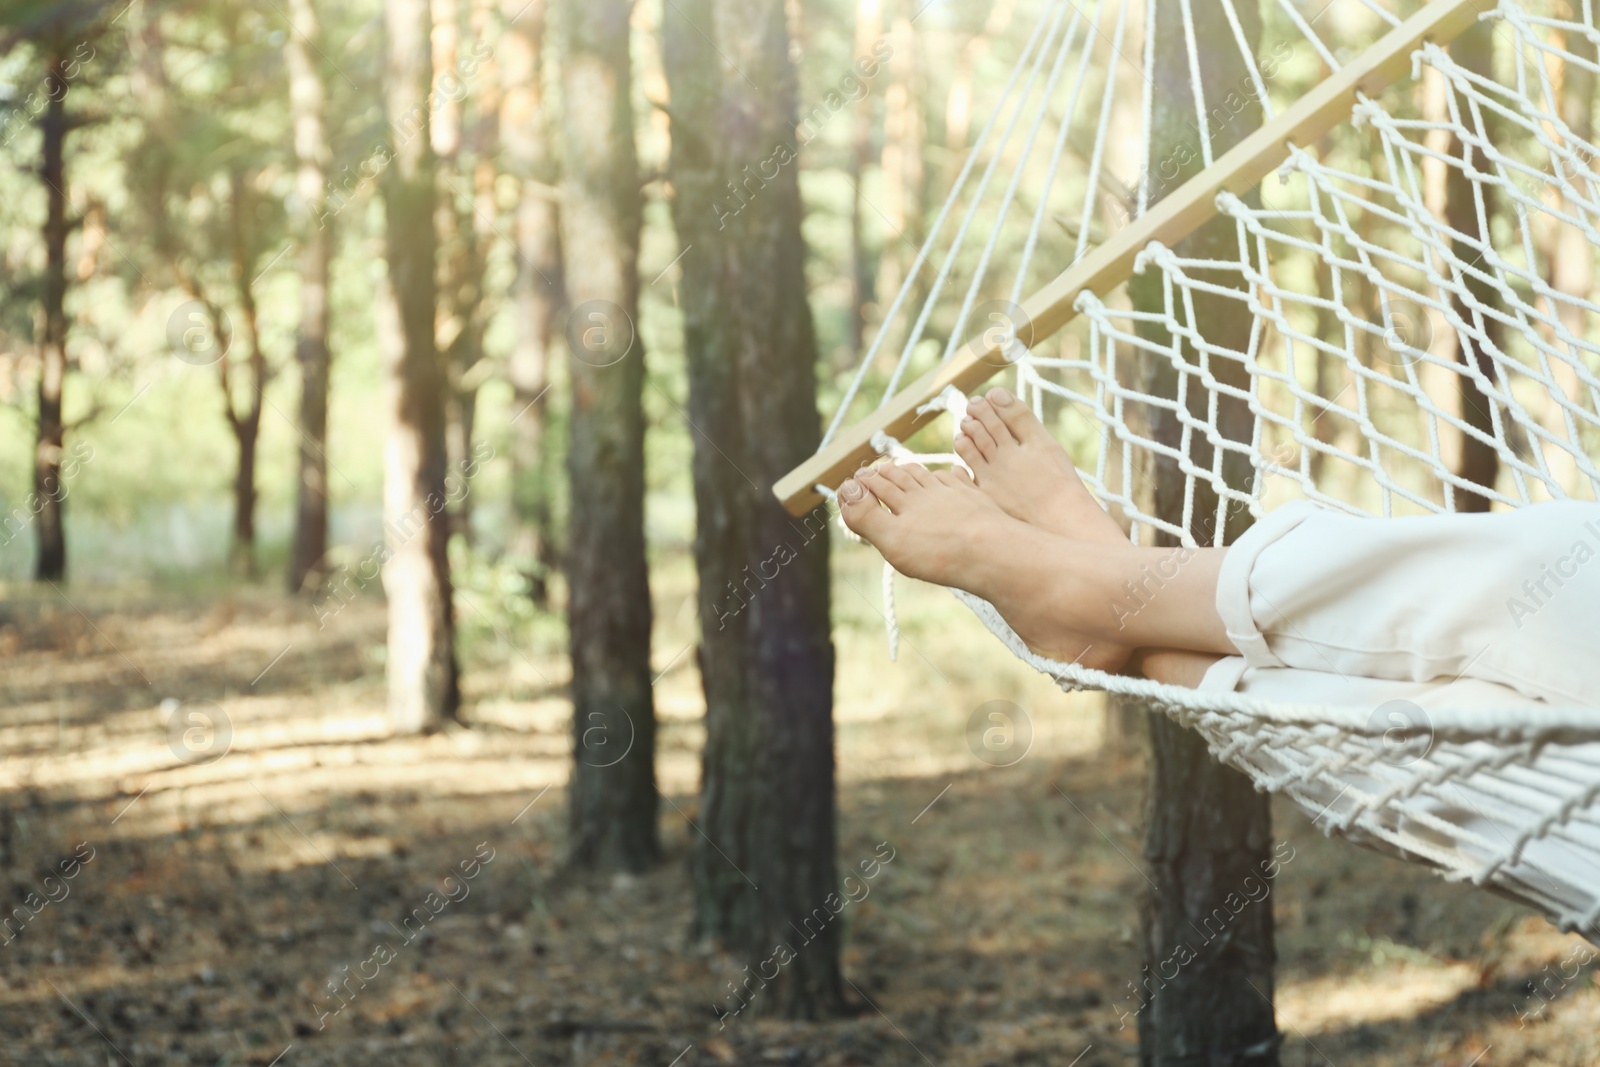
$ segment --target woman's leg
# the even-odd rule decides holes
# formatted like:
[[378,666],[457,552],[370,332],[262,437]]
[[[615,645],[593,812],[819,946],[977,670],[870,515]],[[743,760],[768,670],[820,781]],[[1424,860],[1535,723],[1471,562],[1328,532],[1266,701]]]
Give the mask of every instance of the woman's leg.
[[[984,397],[972,397],[954,448],[971,469],[978,487],[1010,516],[1068,538],[1116,547],[1129,545],[1128,535],[1099,505],[1080,478],[1069,455],[1027,407],[1006,390],[998,387]],[[1143,648],[1136,650],[1126,666],[1127,671],[1167,684],[1198,688],[1226,651],[1198,652],[1174,648]],[[1112,615],[1141,614],[1154,603],[1156,594],[1169,592],[1159,570],[1131,579]],[[1214,588],[1179,589],[1187,601],[1215,595]],[[1199,578],[1203,571],[1190,569],[1184,580]],[[1164,597],[1163,603],[1170,608],[1177,597]],[[1207,587],[1213,575],[1204,572]]]
[[1156,549],[1136,547],[1124,540],[1114,544],[1077,542],[1009,516],[963,473],[911,466],[868,469],[841,487],[839,499],[846,524],[873,544],[902,574],[962,589],[990,601],[1029,646],[1050,657],[1113,671],[1122,669],[1136,648],[1167,648],[1222,655],[1237,654],[1216,607],[1217,576],[1226,554],[1222,549]]
[[1164,648],[1138,649],[1126,664],[1128,672],[1165,684],[1194,689],[1202,688],[1211,670],[1228,657],[1216,654]]
[[[1004,556],[993,575],[955,565],[943,569],[969,576],[945,584],[983,583],[1000,590],[1002,603],[988,596],[1030,643],[1049,634],[1040,611],[1061,612],[1076,643],[1121,651],[1104,659],[1125,664],[1133,648],[1162,648],[1221,656],[1240,654],[1249,668],[1286,667],[1346,676],[1421,681],[1466,677],[1499,683],[1528,696],[1562,703],[1593,704],[1600,690],[1600,503],[1546,503],[1507,513],[1374,519],[1347,515],[1303,503],[1274,511],[1227,550],[1130,550],[1126,536],[1083,486],[1067,455],[1026,407],[1002,389],[972,402],[955,448],[972,469],[980,492],[1007,517],[1068,542],[1002,534],[974,545],[971,552]],[[1156,655],[1133,665],[1153,678],[1194,679],[1195,662]],[[880,523],[902,558],[923,555],[914,538],[900,536]],[[940,509],[907,502],[913,523],[942,524]],[[846,508],[846,523],[878,519],[878,510]],[[963,474],[933,476],[970,488]]]

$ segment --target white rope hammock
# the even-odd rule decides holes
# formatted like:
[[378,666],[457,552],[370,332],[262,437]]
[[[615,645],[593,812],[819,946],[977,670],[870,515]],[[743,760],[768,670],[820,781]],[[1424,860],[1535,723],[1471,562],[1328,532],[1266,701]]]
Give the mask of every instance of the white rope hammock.
[[[864,446],[896,462],[961,463],[953,454],[914,451],[888,431],[948,409],[958,425],[967,399],[950,381],[981,382],[991,368],[956,370],[974,323],[990,332],[971,349],[1008,366],[1020,395],[1067,433],[1071,450],[1096,456],[1083,480],[1139,542],[1160,532],[1194,546],[1194,529],[1226,530],[1230,510],[1258,515],[1300,497],[1352,512],[1391,515],[1454,511],[1466,491],[1503,506],[1600,494],[1600,350],[1593,335],[1600,306],[1551,284],[1550,249],[1572,234],[1600,250],[1598,150],[1564,121],[1562,80],[1576,70],[1598,74],[1593,0],[1561,18],[1504,0],[1490,14],[1505,80],[1470,72],[1426,34],[1409,39],[1410,80],[1388,92],[1367,80],[1330,147],[1295,134],[1258,199],[1219,190],[1213,212],[1236,222],[1237,256],[1199,262],[1154,241],[1137,249],[1131,269],[1159,281],[1160,313],[1135,311],[1120,282],[1110,247],[1178,194],[1155,196],[1163,168],[1151,159],[1154,0],[1045,1],[1019,60],[839,404],[817,459],[778,490],[793,507],[827,496]],[[1433,746],[1404,765],[1389,759],[1369,707],[1285,706],[1230,693],[1200,692],[1048,660],[1029,651],[988,603],[957,593],[1020,659],[1069,688],[1096,688],[1147,699],[1205,737],[1214,755],[1314,814],[1319,825],[1538,906],[1564,929],[1600,939],[1600,708],[1431,709]],[[1290,0],[1268,0],[1263,41],[1316,52],[1330,81],[1421,20],[1459,18],[1448,37],[1478,16],[1456,0],[1439,0],[1412,18],[1368,0],[1341,0],[1309,18]],[[1200,17],[1225,15],[1254,95],[1269,123],[1311,93],[1249,47],[1233,0],[1209,0]],[[1180,0],[1199,141],[1209,175],[1220,93],[1201,82],[1193,0]],[[1246,349],[1227,348],[1195,327],[1197,294],[1234,300],[1252,325]],[[1453,228],[1428,191],[1451,166],[1471,181],[1482,239]],[[1138,490],[1156,456],[1176,464],[1185,482],[1181,522],[1150,513]],[[1447,453],[1468,438],[1492,447],[1503,475],[1487,488],[1457,475]],[[1040,260],[1079,265],[1095,279],[1042,297],[1031,268]],[[1455,396],[1461,375],[1475,383],[1490,408],[1490,429],[1475,427],[1438,398]],[[1254,431],[1242,441],[1218,428],[1217,397],[1247,403]],[[1137,368],[1169,364],[1178,381],[1176,402],[1139,391]],[[1177,448],[1144,432],[1144,414],[1157,404],[1182,424]],[[883,397],[852,446],[845,419],[870,390]],[[1217,513],[1195,514],[1199,485],[1213,490]],[[892,572],[885,571],[885,600],[893,652]],[[1209,442],[1210,467],[1192,461],[1196,440]],[[1143,123],[1139,139],[1117,135],[1135,113]],[[999,262],[1015,265],[1009,284],[991,277]],[[1489,190],[1506,208],[1492,219],[1484,204]],[[1224,478],[1224,463],[1249,470],[1248,480]],[[1480,358],[1457,359],[1463,343]]]

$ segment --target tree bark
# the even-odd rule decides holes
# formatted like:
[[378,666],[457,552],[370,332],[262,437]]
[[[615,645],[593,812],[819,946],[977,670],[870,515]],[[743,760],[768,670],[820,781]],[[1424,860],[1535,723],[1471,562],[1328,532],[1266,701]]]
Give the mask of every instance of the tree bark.
[[484,341],[493,308],[485,296],[489,252],[498,234],[498,122],[503,85],[495,52],[489,43],[498,37],[494,0],[472,0],[469,19],[473,43],[470,59],[482,58],[476,69],[478,85],[467,143],[473,156],[467,207],[470,216],[470,243],[467,264],[467,289],[460,302],[465,319],[465,337],[460,349],[452,397],[456,418],[456,447],[465,494],[458,505],[457,524],[470,545],[474,536],[472,518],[474,511],[471,478],[477,466],[470,458],[474,455],[478,390],[490,367],[482,362],[485,354]]
[[[1223,902],[1245,891],[1246,879],[1266,880],[1272,845],[1269,798],[1255,791],[1247,777],[1212,760],[1202,739],[1158,712],[1150,713],[1150,771],[1145,852],[1151,889],[1142,902],[1144,969],[1140,976],[1140,1063],[1146,1067],[1274,1067],[1280,1062],[1273,1006],[1274,925],[1271,903],[1252,904],[1235,916]],[[1174,0],[1158,0],[1151,32],[1156,32],[1151,186],[1168,193],[1202,168],[1182,16]],[[1195,17],[1204,86],[1218,94],[1207,106],[1216,109],[1230,88],[1250,84],[1226,19],[1202,6]],[[1241,350],[1248,346],[1250,320],[1235,300],[1196,291],[1194,329],[1215,344]],[[1217,493],[1202,479],[1195,486],[1196,540],[1201,544],[1232,542],[1249,523],[1242,510],[1226,520],[1227,530],[1216,530]],[[1233,221],[1216,218],[1177,247],[1185,258],[1233,260],[1239,251]],[[1185,478],[1176,461],[1157,456],[1153,464],[1154,513],[1177,524],[1183,520]],[[1213,151],[1219,156],[1261,123],[1259,103],[1252,96],[1236,114],[1227,106],[1210,121]],[[1249,407],[1225,397],[1219,400],[1217,427],[1228,439],[1251,441]],[[1170,399],[1178,397],[1179,371],[1164,359],[1146,362],[1145,392]],[[1147,409],[1153,438],[1173,449],[1183,449],[1182,426],[1175,413],[1151,404]],[[1162,311],[1159,271],[1129,281],[1136,310]],[[1248,389],[1248,373],[1233,361],[1212,359],[1208,369],[1234,388]],[[1222,468],[1229,485],[1247,485],[1250,472],[1249,459],[1230,453]],[[1260,11],[1246,4],[1237,12],[1252,47],[1261,39]],[[1190,459],[1202,469],[1211,469],[1213,449],[1197,434]],[[1206,419],[1207,391],[1192,387],[1187,391],[1190,415]],[[1239,276],[1210,272],[1218,285],[1243,288]],[[1214,936],[1217,908],[1228,920]]]
[[[858,360],[863,351],[867,307],[874,300],[875,258],[869,255],[865,241],[862,185],[875,142],[877,128],[875,95],[869,91],[857,104],[852,149],[849,159],[849,176],[853,187],[850,214],[851,303],[847,328],[847,349],[852,365]],[[854,58],[858,62],[871,57],[873,46],[882,33],[882,0],[858,0],[855,25]]]
[[[1486,441],[1464,433],[1460,435],[1461,449],[1456,475],[1477,485],[1492,488],[1499,472],[1499,454],[1495,443],[1494,402],[1468,373],[1457,374],[1460,417],[1465,424],[1490,438]],[[1446,169],[1447,224],[1461,236],[1452,238],[1452,256],[1485,272],[1479,243],[1490,239],[1479,217],[1479,197],[1486,217],[1493,218],[1498,200],[1494,187],[1475,183],[1455,164]],[[1470,326],[1480,327],[1486,339],[1481,341],[1457,330],[1457,358],[1464,368],[1474,368],[1492,382],[1500,383],[1497,366],[1489,351],[1504,349],[1504,324],[1490,315],[1475,316],[1469,303],[1458,296],[1451,298],[1455,314]],[[1469,72],[1492,78],[1494,25],[1482,24],[1467,31],[1452,43],[1451,56]],[[1458,279],[1479,306],[1499,309],[1502,302],[1493,282],[1468,272]],[[1479,512],[1488,511],[1492,500],[1488,495],[1457,489],[1456,511]],[[1465,164],[1482,166],[1471,147],[1452,137],[1451,155]]]
[[65,139],[68,129],[65,101],[68,85],[66,48],[54,47],[48,55],[47,102],[41,122],[42,148],[40,176],[45,185],[47,215],[42,234],[46,251],[40,344],[41,368],[38,389],[37,433],[34,460],[34,492],[36,496],[37,553],[35,575],[38,581],[64,580],[66,569],[66,550],[63,520],[64,494],[60,479],[64,444],[63,397],[66,368],[66,241],[70,227],[66,215]]
[[285,58],[289,76],[290,108],[296,166],[295,189],[299,203],[300,321],[295,353],[302,377],[298,424],[300,441],[294,532],[287,579],[290,592],[299,592],[316,584],[324,574],[328,540],[328,467],[326,454],[330,357],[328,346],[329,314],[329,274],[333,236],[325,189],[331,157],[325,118],[325,87],[315,59],[319,33],[313,0],[287,0],[294,29],[285,35]]
[[572,487],[567,568],[573,711],[574,768],[569,791],[569,859],[576,866],[637,871],[659,861],[658,802],[654,773],[655,721],[650,666],[651,607],[644,532],[644,350],[637,329],[639,283],[636,271],[643,211],[634,136],[629,39],[632,0],[563,0],[560,9],[563,131],[566,167],[562,215],[563,245],[585,251],[568,265],[568,282],[574,307],[568,329],[572,389],[568,473]]
[[[884,191],[881,212],[887,223],[894,253],[880,256],[876,290],[890,300],[901,286],[909,263],[900,247],[919,248],[923,242],[923,206],[925,189],[923,127],[921,104],[916,85],[916,57],[917,37],[904,5],[892,21],[891,36],[893,50],[883,73],[887,80],[884,92],[884,128],[881,157]],[[927,285],[925,273],[919,284],[919,290]]]
[[387,270],[379,294],[379,323],[384,352],[384,395],[388,421],[385,461],[385,518],[388,557],[382,568],[388,603],[387,667],[391,726],[398,733],[432,730],[455,715],[459,699],[451,582],[448,560],[450,492],[446,482],[443,397],[447,378],[434,339],[436,235],[434,231],[435,177],[429,130],[428,98],[431,86],[430,17],[428,0],[385,0],[386,53],[383,90],[393,153],[383,173]]
[[499,50],[505,87],[499,118],[503,165],[522,185],[512,228],[518,253],[511,295],[518,325],[508,360],[508,375],[513,391],[511,460],[514,527],[508,553],[527,576],[531,598],[540,606],[547,606],[549,581],[559,567],[559,555],[550,502],[552,477],[547,414],[551,347],[556,315],[562,304],[559,206],[551,192],[556,178],[548,145],[552,130],[543,89],[543,53],[547,20],[545,0],[502,0],[510,23]]
[[255,521],[257,453],[267,371],[261,340],[253,283],[255,258],[247,229],[250,212],[248,179],[244,171],[235,169],[230,176],[230,203],[231,254],[236,293],[244,319],[247,345],[247,400],[242,412],[235,407],[229,357],[225,354],[217,363],[227,419],[235,437],[238,453],[234,491],[234,513],[229,565],[249,578],[256,575]]
[[[431,131],[438,188],[434,217],[439,244],[437,272],[439,301],[435,321],[435,340],[446,367],[448,388],[445,400],[447,457],[452,471],[461,472],[469,468],[477,390],[466,377],[482,354],[476,329],[481,272],[478,268],[477,232],[471,217],[474,193],[465,180],[463,158],[468,84],[493,84],[492,73],[480,80],[474,60],[471,77],[461,69],[460,44],[461,6],[458,0],[431,0],[434,104]],[[453,505],[452,529],[471,542],[471,488],[465,482]]]
[[698,839],[692,858],[697,933],[720,941],[759,972],[781,943],[792,958],[745,990],[752,1012],[810,1018],[842,1011],[839,923],[823,921],[837,892],[832,690],[834,656],[829,634],[828,515],[824,508],[798,521],[788,516],[770,492],[777,478],[814,451],[821,433],[815,406],[816,340],[806,294],[802,212],[793,139],[797,91],[782,0],[676,0],[663,15],[663,58],[671,90],[673,215],[686,263],[682,286],[698,529],[695,543],[702,638],[700,660],[707,707]]
[[1105,754],[1116,757],[1130,756],[1140,751],[1145,732],[1145,705],[1137,699],[1106,693],[1103,714],[1104,729],[1101,749]]

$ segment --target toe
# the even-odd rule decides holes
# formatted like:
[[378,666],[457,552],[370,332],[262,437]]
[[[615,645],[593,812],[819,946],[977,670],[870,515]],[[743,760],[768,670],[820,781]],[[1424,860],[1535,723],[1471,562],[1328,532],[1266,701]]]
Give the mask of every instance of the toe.
[[995,388],[988,393],[989,404],[1015,439],[1026,445],[1050,438],[1048,431],[1027,405],[1003,388]]
[[988,433],[997,447],[1003,447],[1014,443],[1014,438],[992,403],[987,402],[983,397],[972,399],[968,407],[968,414],[979,422]]
[[934,479],[931,471],[924,465],[917,463],[909,463],[896,468],[911,479],[915,486],[926,487],[934,485]]
[[956,437],[954,441],[954,452],[970,467],[976,467],[983,464],[984,458],[979,446],[972,437],[965,433]]
[[956,467],[939,470],[933,475],[935,482],[959,488],[969,488],[975,486],[974,478],[966,471]]
[[862,483],[853,477],[844,481],[839,487],[836,493],[836,502],[848,520],[851,514],[855,513],[865,504],[873,501],[872,496],[866,490]]
[[851,478],[842,484],[838,492],[838,501],[843,519],[847,527],[870,542],[875,541],[875,535],[892,516],[881,507],[877,497],[869,491],[864,483]]
[[880,467],[870,468],[862,472],[861,483],[868,493],[880,500],[893,511],[898,511],[904,504],[908,490],[915,486],[905,473],[895,466],[891,464]]
[[987,428],[976,418],[970,415],[961,422],[961,435],[970,440],[976,447],[979,454],[986,458],[994,454],[997,446],[995,440]]

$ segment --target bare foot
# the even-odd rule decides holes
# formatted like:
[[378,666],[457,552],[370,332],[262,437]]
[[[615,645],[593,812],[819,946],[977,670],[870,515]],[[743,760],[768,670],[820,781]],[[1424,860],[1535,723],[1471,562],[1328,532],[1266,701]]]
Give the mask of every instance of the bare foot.
[[971,468],[979,488],[1012,517],[1071,539],[1107,544],[1128,543],[1128,537],[1096,501],[1082,481],[1066,452],[1026,405],[1002,388],[995,388],[984,397],[972,398],[954,449]]
[[[1077,544],[1009,515],[961,471],[931,471],[917,464],[867,469],[841,486],[838,498],[846,525],[874,545],[897,570],[912,577],[964,590],[990,602],[1032,650],[1055,659],[1115,672],[1127,662],[1133,648],[1106,640],[1108,591],[1098,587],[1102,567],[1087,565],[1083,552],[1098,557],[1109,551],[1102,546]],[[1123,538],[1123,549],[1137,551]]]

